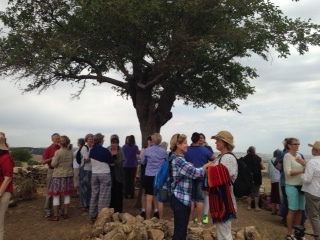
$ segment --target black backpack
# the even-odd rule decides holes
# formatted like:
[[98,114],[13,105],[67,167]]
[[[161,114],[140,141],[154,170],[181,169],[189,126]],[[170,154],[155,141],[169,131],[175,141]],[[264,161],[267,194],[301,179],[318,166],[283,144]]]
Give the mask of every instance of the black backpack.
[[77,152],[76,156],[76,160],[79,165],[81,164],[82,157],[81,152],[82,147],[85,146],[87,149],[88,151],[89,149],[87,145],[82,145],[84,146],[81,146]]
[[244,158],[242,157],[238,159],[233,153],[229,152],[225,153],[228,154],[230,154],[234,156],[236,158],[238,165],[238,175],[234,183],[233,184],[233,190],[235,197],[238,197],[249,196],[251,192],[253,185],[253,176],[250,170],[247,166],[244,161]]

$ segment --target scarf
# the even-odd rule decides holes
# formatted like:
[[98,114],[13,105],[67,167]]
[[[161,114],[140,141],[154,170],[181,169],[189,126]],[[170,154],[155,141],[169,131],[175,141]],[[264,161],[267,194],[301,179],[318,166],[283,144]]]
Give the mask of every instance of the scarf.
[[228,169],[222,164],[217,164],[219,165],[209,167],[206,175],[204,179],[204,190],[208,192],[209,198],[209,210],[213,223],[221,222],[225,222],[233,218],[236,218],[236,213],[233,204],[231,196],[231,191],[230,186],[232,182],[229,173]]

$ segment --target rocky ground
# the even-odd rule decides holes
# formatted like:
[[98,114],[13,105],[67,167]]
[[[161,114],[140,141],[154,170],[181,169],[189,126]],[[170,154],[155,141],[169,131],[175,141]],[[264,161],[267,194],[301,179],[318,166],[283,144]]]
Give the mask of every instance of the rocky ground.
[[[45,200],[44,196],[41,194],[36,199],[27,201],[19,202],[17,206],[8,209],[5,218],[5,240],[71,240],[79,239],[79,230],[91,224],[87,212],[83,212],[80,206],[78,198],[73,198],[70,207],[70,218],[66,220],[61,220],[57,222],[51,222],[44,218],[44,212],[43,208]],[[238,219],[232,223],[234,229],[255,225],[261,234],[263,239],[277,240],[278,239],[284,239],[285,233],[285,228],[280,222],[280,217],[271,215],[270,211],[264,211],[258,212],[252,211],[248,211],[245,204],[241,201],[238,204]],[[140,213],[140,209],[135,207],[136,199],[124,199],[124,211],[136,216]],[[169,205],[165,205],[165,209],[164,218],[170,220],[173,216]],[[206,228],[212,226],[212,224],[206,224]],[[309,223],[307,223],[308,230],[311,230]]]

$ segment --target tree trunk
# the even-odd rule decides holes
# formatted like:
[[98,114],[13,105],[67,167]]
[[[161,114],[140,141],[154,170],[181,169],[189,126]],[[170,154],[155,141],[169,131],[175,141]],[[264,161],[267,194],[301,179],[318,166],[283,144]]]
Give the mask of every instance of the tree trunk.
[[[141,143],[142,147],[146,148],[146,140],[148,136],[154,133],[160,133],[161,127],[168,121],[172,118],[171,109],[175,100],[175,93],[169,88],[163,90],[159,99],[153,99],[152,93],[150,89],[145,89],[137,88],[135,93],[130,96],[134,96],[136,98],[132,98],[134,106],[135,107],[140,126],[141,136]],[[137,208],[141,208],[141,189],[139,186],[139,191],[137,201],[135,205]]]

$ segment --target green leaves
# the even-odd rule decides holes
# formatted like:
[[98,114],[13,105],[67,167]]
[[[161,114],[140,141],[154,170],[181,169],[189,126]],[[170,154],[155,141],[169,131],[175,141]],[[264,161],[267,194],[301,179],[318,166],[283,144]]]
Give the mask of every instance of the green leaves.
[[[294,46],[300,54],[306,53],[309,45],[319,45],[319,25],[312,24],[310,20],[288,19],[271,1],[257,0],[205,0],[201,1],[189,0],[165,1],[159,0],[72,0],[28,1],[12,0],[5,12],[0,13],[0,18],[5,26],[6,34],[0,41],[0,74],[14,74],[22,79],[27,78],[30,82],[25,91],[42,91],[60,81],[67,81],[81,83],[85,86],[85,81],[110,83],[123,95],[130,95],[135,104],[135,98],[141,93],[150,95],[161,107],[161,101],[165,102],[168,92],[173,93],[186,104],[193,104],[196,108],[212,105],[228,110],[238,110],[237,99],[245,99],[249,95],[254,93],[254,87],[250,86],[250,79],[257,77],[256,70],[242,65],[240,59],[255,53],[267,61],[271,47],[275,49],[281,58],[290,55],[290,46]],[[107,78],[108,73],[115,70],[123,76],[123,81]]]

